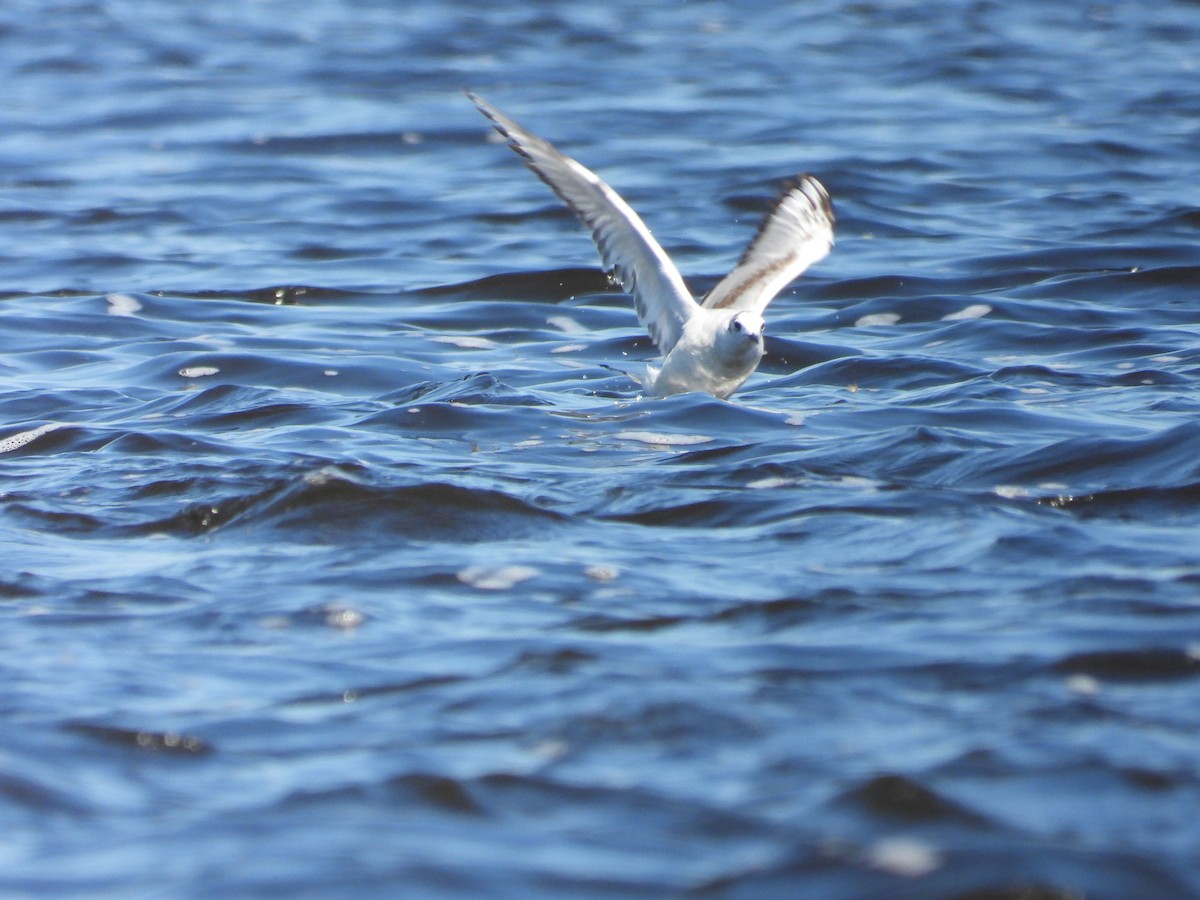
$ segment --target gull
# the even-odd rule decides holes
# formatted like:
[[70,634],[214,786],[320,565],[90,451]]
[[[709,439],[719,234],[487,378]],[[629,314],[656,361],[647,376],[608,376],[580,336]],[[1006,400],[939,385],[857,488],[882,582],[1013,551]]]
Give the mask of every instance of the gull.
[[648,366],[642,386],[658,397],[685,392],[706,392],[724,400],[755,372],[763,354],[764,310],[780,291],[814,263],[827,256],[833,245],[834,215],[828,193],[814,176],[802,173],[786,181],[781,195],[733,270],[698,303],[688,291],[680,273],[639,216],[613,189],[586,167],[527,130],[479,96],[467,90],[468,97],[534,173],[550,187],[590,231],[606,269],[623,290],[633,296],[638,317],[663,356],[660,366]]

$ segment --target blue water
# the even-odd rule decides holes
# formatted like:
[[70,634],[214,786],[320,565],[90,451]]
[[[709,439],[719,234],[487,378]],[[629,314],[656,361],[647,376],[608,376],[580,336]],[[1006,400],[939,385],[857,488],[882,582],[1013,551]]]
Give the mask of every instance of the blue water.
[[[8,0],[0,15],[0,455],[0,893],[6,897],[662,896],[864,898],[1175,898],[1200,896],[1200,90],[1200,7],[1195,2],[1011,4],[985,2],[637,3],[252,2],[168,5],[137,0]],[[605,176],[642,214],[700,294],[739,256],[782,177],[811,170],[830,188],[839,218],[836,250],[771,305],[763,367],[729,402],[692,394],[648,401],[621,371],[654,357],[626,296],[609,288],[586,235],[460,94],[468,85]]]

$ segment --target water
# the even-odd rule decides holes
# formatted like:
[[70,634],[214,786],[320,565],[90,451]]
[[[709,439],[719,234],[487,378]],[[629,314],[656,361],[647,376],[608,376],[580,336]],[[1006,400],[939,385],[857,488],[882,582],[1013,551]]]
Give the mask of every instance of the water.
[[[1200,7],[1190,2],[1015,5],[984,2],[749,4],[528,3],[502,10],[435,2],[155,4],[130,0],[14,0],[0,10],[0,424],[0,706],[0,893],[14,897],[410,896],[1199,897],[1200,677],[1200,201],[1198,194]],[[460,95],[467,84],[602,173],[641,212],[701,293],[735,261],[782,177],[811,170],[830,188],[840,218],[836,251],[771,306],[764,366],[729,403],[694,395],[647,401],[621,372],[653,357],[626,297],[608,288],[588,239]]]

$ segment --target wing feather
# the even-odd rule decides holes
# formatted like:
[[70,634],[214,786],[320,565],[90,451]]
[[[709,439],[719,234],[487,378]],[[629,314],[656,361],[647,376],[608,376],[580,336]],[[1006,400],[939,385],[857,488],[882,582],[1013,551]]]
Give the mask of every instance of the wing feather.
[[623,289],[633,296],[639,319],[664,355],[675,346],[687,320],[699,310],[677,269],[640,218],[616,192],[590,170],[560,152],[548,142],[526,130],[479,96],[467,90],[467,95],[533,171],[562,199],[591,232],[604,266],[613,273]]
[[827,255],[834,244],[833,229],[835,218],[828,193],[814,176],[803,174],[787,181],[782,195],[773,209],[764,219],[757,234],[733,270],[708,293],[701,305],[708,309],[744,309],[762,313],[776,295],[811,265]]

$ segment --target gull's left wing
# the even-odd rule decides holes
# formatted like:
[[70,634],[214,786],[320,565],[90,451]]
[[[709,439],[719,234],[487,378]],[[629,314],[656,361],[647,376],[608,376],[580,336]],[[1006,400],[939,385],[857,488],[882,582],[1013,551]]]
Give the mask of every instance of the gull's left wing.
[[815,177],[804,173],[790,180],[773,210],[766,216],[756,236],[735,267],[702,301],[702,306],[709,309],[747,309],[760,314],[777,294],[811,265],[827,255],[834,244],[833,229],[835,219],[828,193]]

